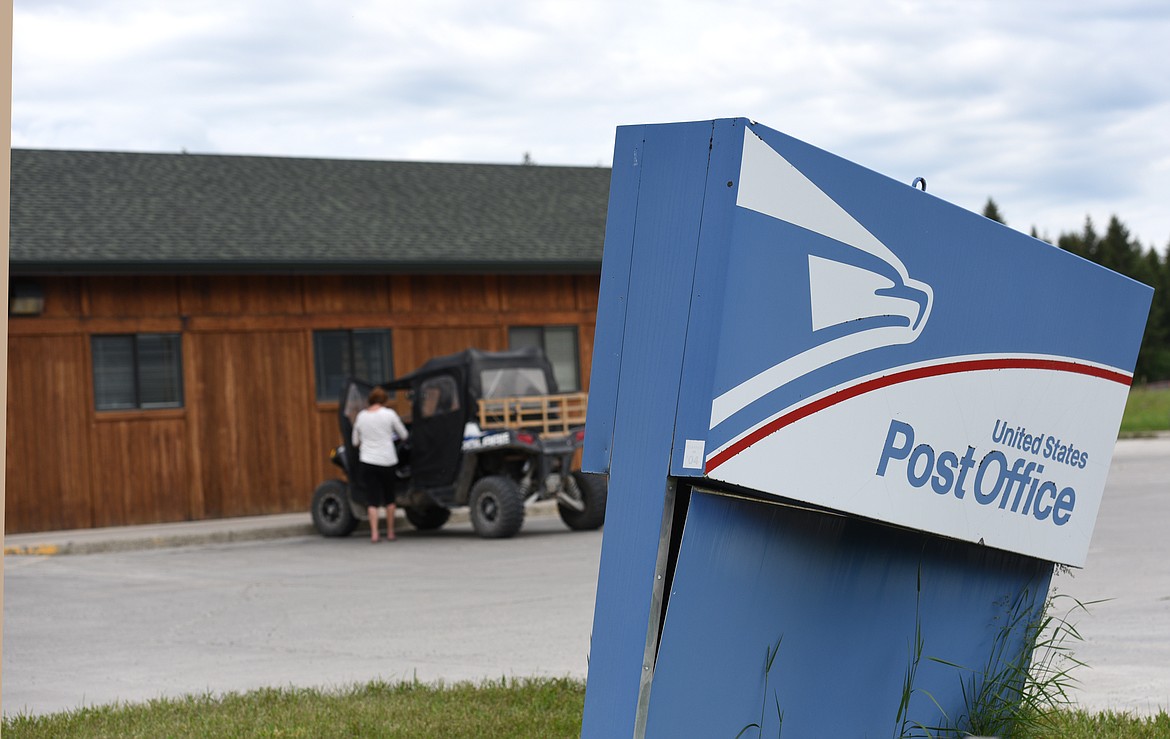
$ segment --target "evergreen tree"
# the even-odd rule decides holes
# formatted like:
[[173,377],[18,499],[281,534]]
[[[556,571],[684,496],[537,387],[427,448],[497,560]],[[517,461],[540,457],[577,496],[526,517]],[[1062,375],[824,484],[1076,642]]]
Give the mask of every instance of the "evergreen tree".
[[1056,244],[1061,248],[1090,260],[1096,262],[1099,249],[1099,239],[1092,224],[1091,218],[1086,216],[1084,227],[1080,234],[1070,233],[1060,235]]
[[1006,225],[1006,223],[999,210],[997,205],[991,197],[989,197],[982,212],[983,216],[989,219]]
[[1095,261],[1105,267],[1135,279],[1139,278],[1138,273],[1142,257],[1142,248],[1140,244],[1132,239],[1128,230],[1114,214],[1110,220],[1105,234],[1098,244],[1098,252]]
[[1135,369],[1134,376],[1136,383],[1170,379],[1170,257],[1163,259],[1155,249],[1145,249],[1130,233],[1115,214],[1110,220],[1104,236],[1098,236],[1088,216],[1081,232],[1062,234],[1057,243],[1061,248],[1155,288],[1154,295]]
[[1170,303],[1167,298],[1166,288],[1170,286],[1170,264],[1163,260],[1154,249],[1150,249],[1136,259],[1137,265],[1131,277],[1155,288],[1135,371],[1135,381],[1144,382],[1170,379]]
[[1168,244],[1165,257],[1161,259],[1155,250],[1151,249],[1145,259],[1149,276],[1140,279],[1155,288],[1153,299],[1147,324],[1147,332],[1143,339],[1146,364],[1144,368],[1148,373],[1144,379],[1151,381],[1166,380],[1170,379],[1170,244]]

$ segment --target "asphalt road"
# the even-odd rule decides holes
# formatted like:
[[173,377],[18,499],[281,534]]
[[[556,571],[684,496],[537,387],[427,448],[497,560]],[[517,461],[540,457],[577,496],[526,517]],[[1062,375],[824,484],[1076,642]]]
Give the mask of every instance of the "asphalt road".
[[1084,642],[1069,642],[1087,668],[1076,672],[1083,686],[1076,696],[1082,705],[1094,709],[1115,708],[1143,714],[1155,713],[1159,708],[1170,711],[1170,510],[1170,438],[1119,441],[1117,445],[1085,568],[1054,577],[1053,592],[1066,594],[1084,603],[1102,601],[1075,615],[1074,620]]
[[260,542],[100,554],[5,558],[3,713],[44,713],[117,701],[137,702],[161,696],[247,690],[267,686],[341,686],[378,678],[458,681],[500,677],[586,675],[601,532],[571,532],[556,518],[535,518],[513,540],[481,541],[465,523],[433,534],[400,533],[397,542],[372,545],[359,533],[341,540],[307,536]]
[[[464,523],[431,535],[405,533],[396,542],[371,545],[359,534],[340,541],[307,536],[255,542],[77,555],[5,557],[3,712],[43,713],[117,701],[135,702],[161,696],[245,690],[266,686],[339,686],[378,678],[458,681],[528,675],[586,676],[601,533],[570,533],[557,518],[532,518],[516,539],[480,541]],[[1170,707],[1170,538],[1163,532],[1170,520],[1170,439],[1120,441],[1085,569],[1054,579],[1055,590],[1083,601],[1111,599],[1074,618],[1085,641],[1072,645],[1089,667],[1077,673],[1083,685],[1076,698],[1088,709],[1119,708],[1144,713]]]

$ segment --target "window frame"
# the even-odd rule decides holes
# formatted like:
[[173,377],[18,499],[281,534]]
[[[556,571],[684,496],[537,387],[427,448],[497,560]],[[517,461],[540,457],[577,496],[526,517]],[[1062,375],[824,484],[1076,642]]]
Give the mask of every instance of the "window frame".
[[[184,377],[182,336],[181,332],[124,332],[90,334],[90,370],[94,411],[101,414],[170,412],[185,409],[185,381]],[[130,362],[129,366],[133,396],[133,406],[102,407],[98,391],[99,356],[98,344],[104,340],[129,339],[131,343]],[[174,380],[174,395],[172,400],[144,404],[142,374],[142,340],[149,337],[165,338],[172,341],[173,357],[165,366],[169,376]]]
[[361,378],[375,383],[389,381],[395,379],[393,336],[392,329],[381,327],[360,327],[356,328],[325,328],[312,330],[312,341],[314,384],[314,396],[317,403],[330,405],[338,403],[341,388],[337,388],[337,392],[323,395],[323,390],[328,390],[327,383],[323,388],[321,342],[327,335],[339,335],[344,334],[346,343],[343,361],[343,374],[347,376],[355,376],[356,356],[357,343],[354,339],[356,334],[377,334],[380,338],[379,344],[386,350],[381,359],[388,372],[389,377]]
[[520,348],[531,344],[516,345],[513,337],[517,331],[536,331],[539,337],[539,347],[553,367],[555,377],[556,363],[548,354],[548,333],[550,329],[566,329],[571,331],[572,335],[573,364],[575,387],[570,389],[562,386],[561,378],[556,377],[558,393],[569,393],[582,392],[582,378],[580,352],[580,327],[576,324],[561,324],[533,325],[526,324],[508,326],[508,344],[510,349]]

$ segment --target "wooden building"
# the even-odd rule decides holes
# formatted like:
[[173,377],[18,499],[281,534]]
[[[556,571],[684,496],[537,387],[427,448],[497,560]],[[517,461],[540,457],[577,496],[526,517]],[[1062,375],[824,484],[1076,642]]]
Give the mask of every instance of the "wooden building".
[[552,358],[563,389],[587,389],[610,170],[589,168],[328,160],[257,157],[14,150],[12,160],[6,525],[8,533],[186,520],[306,510],[315,484],[335,474],[326,454],[338,441],[336,392],[345,374],[385,379],[411,371],[431,356],[473,347],[494,349],[537,342]]

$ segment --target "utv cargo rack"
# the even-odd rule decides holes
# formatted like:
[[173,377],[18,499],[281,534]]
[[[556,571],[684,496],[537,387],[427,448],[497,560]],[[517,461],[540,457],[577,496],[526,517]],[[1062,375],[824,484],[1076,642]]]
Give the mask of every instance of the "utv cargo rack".
[[551,433],[567,434],[575,428],[585,425],[588,394],[579,392],[552,395],[482,399],[478,401],[478,425],[482,431],[505,429],[521,429]]

